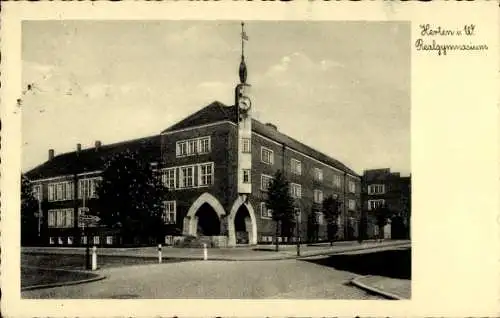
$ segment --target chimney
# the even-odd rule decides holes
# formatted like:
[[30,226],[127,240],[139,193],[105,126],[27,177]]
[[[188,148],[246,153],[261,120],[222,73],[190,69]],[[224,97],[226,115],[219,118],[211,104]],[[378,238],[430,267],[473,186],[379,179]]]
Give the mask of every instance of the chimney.
[[265,125],[275,130],[277,130],[277,126],[271,123],[266,123]]
[[51,160],[54,158],[54,149],[49,149],[48,152],[48,159]]
[[81,151],[81,144],[79,143],[77,143],[77,150],[76,148],[77,152],[79,152]]
[[101,141],[97,140],[96,142],[95,140],[95,149],[97,152],[100,148],[102,144],[101,145]]

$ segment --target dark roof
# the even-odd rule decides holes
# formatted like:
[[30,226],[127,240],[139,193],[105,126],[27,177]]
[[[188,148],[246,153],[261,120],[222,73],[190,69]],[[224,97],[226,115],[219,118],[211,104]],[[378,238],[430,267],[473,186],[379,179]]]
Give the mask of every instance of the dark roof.
[[219,121],[230,120],[236,123],[237,116],[236,107],[228,107],[217,100],[212,103],[187,117],[179,122],[161,132],[164,133],[169,132],[191,127],[212,123]]
[[150,161],[160,161],[161,155],[161,139],[160,135],[157,135],[148,137],[100,146],[98,150],[94,148],[80,150],[78,156],[76,151],[71,152],[58,155],[52,159],[32,169],[25,174],[28,178],[33,180],[77,173],[89,172],[98,170],[102,170],[105,164],[112,156],[125,150],[136,151],[140,150],[142,155],[146,156],[146,159]]
[[[97,150],[93,148],[81,150],[78,156],[76,151],[59,155],[27,172],[26,175],[30,180],[78,173],[89,172],[103,169],[105,163],[114,155],[127,149],[133,151],[141,150],[142,155],[147,156],[146,160],[153,161],[160,161],[161,155],[161,140],[160,135],[153,136],[107,145],[103,145]],[[359,176],[358,174],[339,161],[328,156],[280,132],[274,128],[260,122],[254,119],[252,122],[252,130],[257,133],[277,142],[310,156],[324,163],[355,176]],[[162,133],[174,131],[186,128],[225,120],[237,123],[237,108],[234,106],[227,106],[215,100],[214,102],[163,131]]]
[[[355,176],[359,176],[359,175],[341,162],[314,149],[280,132],[274,128],[253,119],[252,122],[252,129],[253,131],[266,137],[312,157],[324,163]],[[214,102],[205,107],[174,125],[163,131],[163,133],[178,130],[189,127],[202,125],[219,121],[230,121],[236,123],[237,121],[237,110],[236,106],[227,106],[215,100]]]

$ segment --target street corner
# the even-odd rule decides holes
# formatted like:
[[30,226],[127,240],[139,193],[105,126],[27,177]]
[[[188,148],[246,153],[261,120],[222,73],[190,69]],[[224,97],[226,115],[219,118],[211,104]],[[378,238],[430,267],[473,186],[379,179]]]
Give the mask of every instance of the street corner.
[[367,292],[381,296],[389,300],[407,300],[411,298],[411,280],[397,279],[393,278],[369,275],[365,276],[359,276],[352,279],[348,282],[352,285]]
[[33,290],[51,288],[64,286],[77,285],[99,281],[108,278],[103,273],[86,271],[61,269],[41,268],[37,267],[26,266],[21,268],[21,292],[29,291]]

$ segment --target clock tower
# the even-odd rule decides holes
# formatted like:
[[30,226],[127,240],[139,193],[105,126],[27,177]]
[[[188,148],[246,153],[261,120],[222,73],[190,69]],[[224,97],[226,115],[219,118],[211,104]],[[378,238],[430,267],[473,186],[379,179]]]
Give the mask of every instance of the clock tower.
[[245,62],[244,49],[245,41],[248,41],[248,37],[245,32],[244,27],[244,23],[241,24],[242,30],[241,34],[242,38],[242,48],[241,61],[239,67],[239,76],[240,82],[235,89],[235,107],[237,107],[238,133],[238,194],[244,196],[246,200],[251,191],[252,146],[251,135],[251,127],[252,121],[251,114],[252,110],[251,91],[250,93],[251,86],[247,82],[247,67]]

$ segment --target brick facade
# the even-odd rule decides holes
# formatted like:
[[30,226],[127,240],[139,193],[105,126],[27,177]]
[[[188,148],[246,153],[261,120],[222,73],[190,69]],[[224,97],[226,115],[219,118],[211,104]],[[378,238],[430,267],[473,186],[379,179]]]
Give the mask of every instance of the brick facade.
[[[176,209],[176,220],[172,226],[178,232],[196,235],[198,218],[203,219],[198,211],[205,202],[216,211],[220,222],[220,236],[229,236],[229,244],[233,245],[240,240],[242,226],[246,226],[249,242],[264,242],[275,233],[275,225],[272,219],[261,216],[261,203],[266,199],[266,192],[261,189],[261,175],[273,176],[280,169],[289,181],[301,185],[301,197],[295,200],[301,211],[300,231],[303,240],[307,239],[308,226],[307,221],[313,211],[321,211],[321,203],[314,203],[314,190],[321,190],[324,198],[335,194],[342,203],[342,216],[340,220],[339,238],[354,239],[357,227],[353,225],[359,217],[361,206],[361,179],[357,174],[341,163],[318,152],[302,144],[279,132],[278,128],[253,121],[251,141],[251,192],[244,201],[238,191],[238,125],[235,116],[234,106],[226,106],[216,102],[211,104],[156,136],[106,146],[78,151],[53,157],[45,163],[27,173],[28,178],[35,184],[43,184],[43,196],[42,207],[44,216],[42,226],[44,244],[49,244],[49,238],[63,238],[63,245],[70,245],[65,238],[73,237],[72,246],[80,243],[81,230],[78,226],[78,208],[84,203],[74,195],[72,199],[55,202],[48,202],[48,183],[66,180],[74,181],[83,178],[98,176],[110,156],[126,149],[139,151],[146,162],[156,162],[161,170],[175,168],[176,188],[169,191],[169,200],[175,201]],[[61,208],[74,209],[74,225],[68,228],[58,228],[48,227],[48,210]],[[210,151],[186,156],[178,156],[178,142],[197,139],[210,137]],[[180,168],[193,165],[197,165],[193,172],[193,185],[186,188],[180,188]],[[113,236],[113,244],[119,244],[119,239],[114,232],[95,226],[92,235],[100,235],[99,245],[107,245],[107,236]],[[205,185],[200,182],[201,170],[199,165],[204,163],[213,164],[213,172],[209,184]],[[261,151],[263,147],[273,152],[273,164],[268,164],[261,161]],[[246,207],[248,214],[244,221],[245,225],[236,225],[239,213],[241,206]],[[301,161],[301,175],[292,172],[292,159]],[[318,239],[326,239],[326,224],[319,224]],[[315,179],[315,169],[321,169],[323,177],[321,181]],[[85,206],[92,206],[96,200],[88,199]],[[350,191],[349,182],[355,183],[354,193]],[[349,200],[354,200],[353,209],[349,209]],[[334,184],[334,178],[340,178],[338,186]],[[353,228],[353,233],[349,232],[348,228]],[[51,242],[56,245],[61,242]]]

